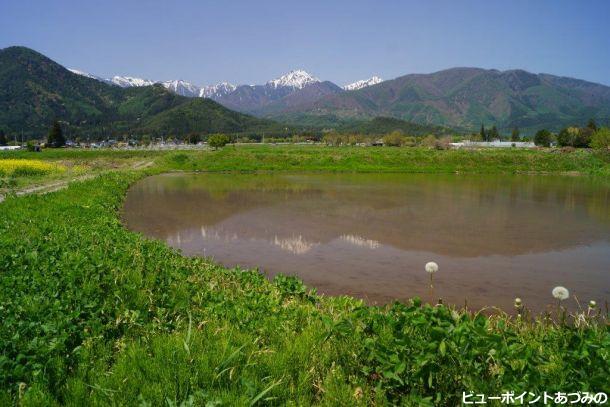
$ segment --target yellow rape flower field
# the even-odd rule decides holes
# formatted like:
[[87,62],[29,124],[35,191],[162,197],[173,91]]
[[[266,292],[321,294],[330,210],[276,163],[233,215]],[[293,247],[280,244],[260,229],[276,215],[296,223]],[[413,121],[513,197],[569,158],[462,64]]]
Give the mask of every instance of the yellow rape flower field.
[[53,173],[60,173],[65,171],[66,167],[62,165],[33,159],[4,159],[0,161],[0,176],[20,176],[41,175],[45,175]]

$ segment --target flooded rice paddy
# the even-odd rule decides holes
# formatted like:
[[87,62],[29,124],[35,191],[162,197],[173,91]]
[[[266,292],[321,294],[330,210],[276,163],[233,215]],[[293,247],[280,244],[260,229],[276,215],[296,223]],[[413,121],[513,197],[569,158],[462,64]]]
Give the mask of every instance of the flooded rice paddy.
[[[165,174],[144,179],[129,189],[122,218],[130,229],[161,240],[191,256],[208,256],[229,267],[258,268],[270,277],[279,273],[298,276],[321,293],[332,295],[348,294],[365,299],[370,303],[382,303],[419,296],[426,300],[441,298],[447,303],[472,307],[495,306],[511,310],[514,297],[521,297],[527,306],[537,311],[554,302],[550,292],[554,286],[563,285],[584,304],[593,298],[601,304],[610,297],[610,186],[602,181],[583,177],[536,176],[381,174],[249,175],[224,174]],[[431,296],[424,266],[427,261],[436,261],[441,269],[435,275],[434,291]]]

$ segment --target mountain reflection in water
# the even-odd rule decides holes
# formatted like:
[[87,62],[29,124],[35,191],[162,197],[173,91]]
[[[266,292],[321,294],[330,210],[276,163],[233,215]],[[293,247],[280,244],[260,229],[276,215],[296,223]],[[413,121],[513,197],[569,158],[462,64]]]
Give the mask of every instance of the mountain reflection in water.
[[168,174],[145,179],[130,188],[124,207],[124,219],[129,228],[162,240],[190,255],[210,256],[227,266],[258,267],[270,276],[280,273],[295,274],[322,293],[356,295],[373,302],[385,302],[417,295],[427,297],[427,285],[423,265],[432,259],[440,264],[435,291],[448,302],[462,305],[466,298],[471,306],[495,305],[510,308],[514,296],[521,296],[531,307],[540,308],[551,301],[550,290],[556,285],[564,285],[581,298],[602,301],[608,298],[610,274],[610,190],[608,183],[588,178],[545,176],[480,176],[384,174],[248,175],[220,174]]

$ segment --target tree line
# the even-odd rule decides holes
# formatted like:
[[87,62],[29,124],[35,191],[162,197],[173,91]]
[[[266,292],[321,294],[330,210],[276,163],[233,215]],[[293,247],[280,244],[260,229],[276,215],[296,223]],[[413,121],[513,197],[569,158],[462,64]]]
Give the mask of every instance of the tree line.
[[610,145],[610,129],[603,127],[598,127],[595,121],[591,118],[585,127],[569,126],[564,128],[556,134],[544,129],[538,131],[534,137],[534,143],[538,146],[548,147],[556,143],[557,146],[567,148],[583,148],[608,149]]
[[[182,139],[185,143],[196,144],[205,141],[213,148],[219,148],[231,142],[250,142],[254,141],[283,142],[290,141],[294,142],[319,141],[331,146],[354,145],[369,145],[382,144],[386,146],[404,146],[408,147],[419,146],[435,147],[441,149],[449,147],[449,143],[465,137],[459,136],[447,136],[439,137],[431,134],[424,137],[406,135],[400,129],[381,135],[341,133],[333,131],[327,132],[322,136],[316,135],[295,135],[290,138],[258,138],[252,139],[246,136],[238,138],[232,138],[224,134],[202,134],[191,132]],[[610,129],[598,126],[592,118],[585,127],[569,126],[564,128],[556,134],[546,129],[542,129],[536,132],[533,138],[533,142],[538,146],[549,147],[554,144],[560,147],[608,149],[610,145]],[[59,121],[54,121],[48,132],[46,146],[58,148],[66,145],[66,138]],[[495,125],[488,129],[482,123],[480,133],[470,135],[471,141],[484,141],[505,140],[509,137],[502,136]],[[530,137],[521,137],[519,128],[515,127],[511,132],[510,141],[514,142],[523,141],[531,141]],[[0,128],[0,146],[8,145],[9,141],[4,131]],[[145,136],[140,140],[144,144],[150,144],[150,137]]]
[[598,127],[594,119],[590,119],[586,126],[581,127],[575,126],[569,126],[564,128],[556,134],[546,129],[542,129],[537,131],[532,139],[527,136],[521,137],[519,127],[513,128],[510,137],[506,137],[501,134],[495,125],[488,129],[482,123],[479,133],[471,136],[471,141],[482,141],[489,142],[497,140],[510,140],[511,142],[528,141],[532,141],[538,146],[549,147],[555,144],[560,147],[606,149],[609,143],[608,138],[609,129],[604,127]]

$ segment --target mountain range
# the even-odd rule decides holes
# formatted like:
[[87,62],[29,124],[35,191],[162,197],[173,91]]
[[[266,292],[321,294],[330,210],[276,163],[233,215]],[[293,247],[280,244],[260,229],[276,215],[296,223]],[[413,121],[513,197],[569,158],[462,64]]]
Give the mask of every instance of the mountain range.
[[298,109],[288,108],[269,117],[291,121],[290,117],[320,117],[331,115],[341,118],[356,118],[365,119],[377,116],[387,116],[423,124],[434,124],[475,132],[483,123],[488,126],[495,125],[502,130],[507,131],[515,127],[532,132],[542,128],[556,130],[569,125],[584,125],[588,119],[593,118],[604,125],[610,123],[610,87],[581,80],[545,74],[534,74],[521,70],[502,71],[476,68],[453,68],[430,74],[411,74],[354,91],[325,96],[311,103],[299,105]]
[[302,105],[314,102],[327,95],[339,93],[345,90],[356,90],[382,82],[378,76],[348,84],[342,88],[329,81],[322,81],[303,70],[294,70],[277,78],[270,80],[262,85],[234,85],[226,81],[215,85],[200,87],[184,80],[174,80],[157,82],[146,79],[123,76],[116,76],[106,79],[75,69],[69,69],[74,73],[111,84],[123,87],[135,87],[150,86],[157,83],[177,94],[188,97],[205,97],[210,98],[230,109],[263,117],[273,113],[283,111],[287,108],[297,108]]
[[[235,85],[225,82],[215,86],[199,88],[187,82],[181,81],[162,82],[163,86],[181,95],[208,97],[233,110],[298,125],[334,127],[347,121],[369,120],[378,117],[389,117],[426,125],[450,127],[463,132],[477,131],[481,125],[495,125],[505,132],[515,127],[531,132],[544,128],[556,131],[565,126],[582,124],[591,118],[605,124],[610,123],[610,87],[577,79],[544,74],[535,74],[522,70],[498,70],[465,67],[448,69],[429,74],[411,74],[384,81],[376,76],[340,87],[329,81],[323,81],[302,70],[296,70],[261,85]],[[142,80],[136,82],[129,78],[135,86],[142,86],[151,81]],[[109,81],[126,86],[115,77]]]
[[97,138],[120,134],[181,135],[191,132],[205,133],[258,134],[286,134],[286,126],[275,122],[232,111],[208,98],[191,98],[179,95],[166,88],[177,90],[181,83],[157,84],[148,84],[136,78],[121,79],[103,80],[92,75],[72,72],[36,51],[23,47],[9,47],[0,50],[0,128],[8,132],[23,134],[27,137],[43,137],[54,120],[60,120],[70,132],[70,137],[81,134]]
[[[323,129],[354,131],[360,128],[370,132],[372,123],[423,132],[446,133],[448,128],[461,132],[478,131],[481,125],[496,126],[504,133],[517,126],[527,134],[542,128],[556,130],[569,125],[582,125],[591,118],[604,125],[610,124],[610,87],[582,80],[545,74],[535,74],[520,70],[503,71],[477,68],[453,68],[429,74],[411,74],[384,81],[376,76],[341,87],[329,81],[321,80],[302,70],[295,70],[260,85],[234,85],[228,82],[203,87],[181,80],[159,82],[135,77],[117,76],[106,79],[74,69],[69,70],[33,50],[22,47],[11,47],[0,50],[0,125],[8,129],[39,133],[54,117],[69,122],[72,127],[141,133],[227,132],[231,133],[268,131],[272,134],[286,134],[296,129],[319,131]],[[380,122],[373,119],[387,118]]]
[[[114,76],[111,78],[104,78],[76,69],[68,68],[73,73],[123,87],[133,87],[148,86],[158,83],[175,92],[183,96],[194,97],[220,97],[232,92],[238,87],[228,82],[223,82],[213,85],[200,87],[184,80],[154,81],[151,80],[127,76]],[[301,89],[307,86],[321,81],[303,70],[294,70],[286,74],[271,80],[266,83],[272,89],[284,88]],[[374,76],[368,79],[361,80],[342,86],[346,90],[354,90],[382,82],[382,79],[377,76]],[[252,87],[257,85],[238,85]]]

